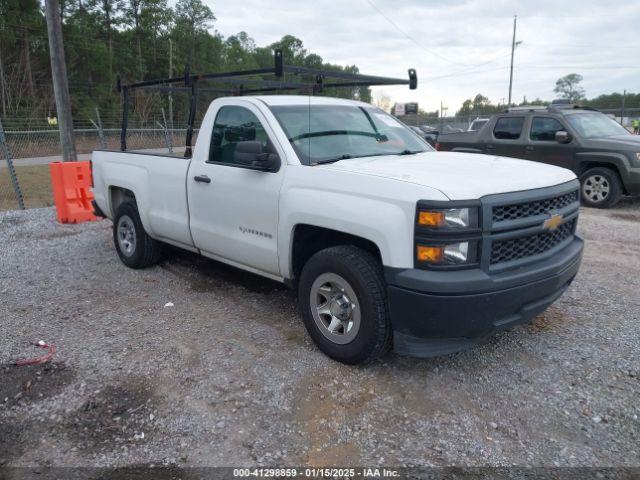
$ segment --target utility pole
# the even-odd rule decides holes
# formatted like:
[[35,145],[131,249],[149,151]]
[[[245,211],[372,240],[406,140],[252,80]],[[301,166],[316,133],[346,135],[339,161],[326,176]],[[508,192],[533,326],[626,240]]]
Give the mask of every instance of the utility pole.
[[623,92],[621,110],[621,118],[620,123],[623,127],[624,126],[625,106],[626,92],[626,88]]
[[516,45],[516,40],[515,42],[516,34],[516,28],[517,16],[514,16],[513,25],[513,32],[511,52],[510,72],[509,89],[508,99],[508,103],[507,107],[511,106],[512,94],[513,70],[514,57],[514,53]]
[[439,133],[442,134],[443,132],[443,125],[444,127],[443,121],[444,115],[444,111],[448,109],[448,107],[444,107],[443,104],[442,100],[441,99],[440,106],[440,124]]
[[62,34],[59,0],[45,0],[45,10],[48,34],[52,76],[56,106],[63,161],[77,161],[77,157],[74,139],[70,97],[69,92]]
[[[172,136],[173,132],[173,103],[172,94],[173,93],[169,92],[168,103],[169,117],[169,121],[168,125],[165,119],[165,125],[170,131]],[[172,40],[173,39],[169,38],[169,78],[173,78],[173,55]]]
[[0,94],[2,105],[3,117],[6,117],[7,114],[6,109],[6,96],[5,78],[3,62],[1,49],[3,48],[0,44]]

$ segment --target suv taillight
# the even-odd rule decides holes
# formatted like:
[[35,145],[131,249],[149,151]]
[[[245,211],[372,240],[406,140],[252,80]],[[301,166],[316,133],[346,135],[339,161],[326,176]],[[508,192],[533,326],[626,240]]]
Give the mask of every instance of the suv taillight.
[[436,142],[435,147],[436,150],[439,151],[441,150],[441,144],[438,142]]

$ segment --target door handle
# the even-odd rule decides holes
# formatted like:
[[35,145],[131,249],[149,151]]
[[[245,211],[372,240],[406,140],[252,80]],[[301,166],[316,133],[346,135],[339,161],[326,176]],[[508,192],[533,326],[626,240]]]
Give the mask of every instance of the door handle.
[[205,175],[198,175],[194,177],[195,182],[208,183],[206,184],[211,183],[211,178]]
[[493,149],[494,147],[493,145],[489,144],[487,144],[486,147],[488,149]]
[[532,146],[526,146],[525,149],[527,151],[533,151],[534,149],[534,147]]

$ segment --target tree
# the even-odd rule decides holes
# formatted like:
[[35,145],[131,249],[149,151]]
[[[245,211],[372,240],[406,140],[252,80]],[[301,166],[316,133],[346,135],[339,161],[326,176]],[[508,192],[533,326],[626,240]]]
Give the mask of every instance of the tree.
[[201,0],[178,0],[175,11],[176,15],[176,29],[183,29],[186,36],[189,39],[188,52],[189,63],[193,66],[195,57],[196,42],[198,34],[205,34],[207,29],[216,18],[210,8],[203,4]]
[[164,33],[170,29],[172,21],[172,12],[167,5],[167,0],[146,0],[141,12],[141,23],[142,29],[146,38],[151,39],[152,47],[152,59],[154,63],[157,61],[158,40]]
[[578,84],[584,79],[580,74],[571,73],[557,80],[554,92],[557,93],[559,98],[566,99],[573,103],[585,98],[585,90]]
[[[584,104],[598,109],[621,109],[623,100],[623,93],[614,93],[601,95],[595,98],[585,101]],[[624,98],[625,109],[636,109],[640,108],[640,94],[636,94],[627,92]]]
[[479,93],[472,99],[468,99],[463,102],[461,109],[456,112],[456,116],[467,116],[490,115],[497,112],[503,108],[497,105],[493,105],[487,97]]
[[[168,76],[170,61],[173,75],[181,75],[185,63],[190,63],[192,73],[261,68],[273,68],[273,49],[283,48],[286,64],[336,71],[358,73],[357,66],[333,65],[305,48],[301,39],[287,34],[271,45],[258,46],[246,31],[226,38],[211,28],[216,17],[203,0],[59,0],[73,114],[78,121],[87,124],[95,116],[97,107],[104,127],[118,127],[121,116],[121,99],[114,86],[117,73],[125,83]],[[55,115],[52,90],[47,31],[42,8],[43,0],[0,0],[0,112],[11,128],[29,128],[46,125],[47,115]],[[132,95],[129,116],[131,122],[146,122],[153,125],[162,118],[162,109],[168,107],[168,95],[147,90],[136,90]],[[326,88],[320,94],[370,101],[369,87]],[[189,109],[189,94],[176,94],[171,97],[172,118],[182,123]],[[211,97],[203,92],[199,99],[195,121],[199,122]],[[316,76],[300,75],[299,80],[313,82]]]
[[255,42],[246,32],[242,31],[235,35],[228,37],[224,43],[224,55],[225,65],[230,69],[250,69],[257,68],[258,64],[254,56],[255,48]]
[[125,11],[127,22],[128,20],[129,25],[133,27],[133,31],[136,39],[137,50],[138,56],[139,78],[141,81],[144,77],[144,69],[142,55],[142,41],[141,18],[141,11],[143,0],[130,0]]
[[114,60],[113,47],[114,28],[120,24],[120,20],[116,14],[123,9],[123,0],[89,0],[89,8],[96,11],[96,15],[105,39],[106,39],[109,53],[109,82],[113,83],[113,64]]
[[545,106],[549,104],[549,102],[544,101],[539,98],[530,101],[524,96],[522,102],[517,106]]
[[307,50],[303,48],[303,41],[292,35],[286,35],[279,41],[274,43],[270,46],[271,50],[281,49],[283,53],[283,58],[285,63],[295,65],[302,65],[307,54]]
[[389,113],[391,109],[391,98],[385,91],[379,91],[374,94],[373,103],[379,108]]

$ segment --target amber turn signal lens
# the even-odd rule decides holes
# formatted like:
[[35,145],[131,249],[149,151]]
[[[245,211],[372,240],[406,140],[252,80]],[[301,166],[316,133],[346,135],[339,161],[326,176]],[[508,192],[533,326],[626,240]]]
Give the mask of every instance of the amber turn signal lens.
[[432,263],[441,263],[444,257],[444,247],[438,247],[418,245],[417,248],[417,257],[418,261]]
[[418,217],[418,221],[419,225],[428,226],[442,226],[445,222],[445,213],[440,211],[420,211]]

